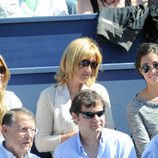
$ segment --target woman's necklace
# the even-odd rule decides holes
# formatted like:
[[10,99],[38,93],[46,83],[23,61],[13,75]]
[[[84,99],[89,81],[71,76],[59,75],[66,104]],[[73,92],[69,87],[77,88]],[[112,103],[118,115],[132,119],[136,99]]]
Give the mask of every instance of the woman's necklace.
[[103,6],[106,7],[105,3],[106,4],[109,5],[109,6],[114,3],[115,3],[116,0],[112,0],[111,2],[108,2],[108,0],[100,0]]

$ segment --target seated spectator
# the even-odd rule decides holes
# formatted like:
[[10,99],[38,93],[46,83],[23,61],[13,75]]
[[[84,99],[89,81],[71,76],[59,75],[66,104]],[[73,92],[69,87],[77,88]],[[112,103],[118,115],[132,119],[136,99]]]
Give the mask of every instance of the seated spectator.
[[133,138],[136,148],[138,158],[140,158],[146,146],[150,141],[158,132],[158,44],[156,43],[143,43],[139,47],[135,63],[135,66],[138,71],[145,81],[145,87],[136,94],[131,100],[128,105],[127,110],[129,127],[130,127],[131,134]]
[[147,145],[144,152],[143,151],[142,158],[157,158],[158,156],[158,134],[153,138],[152,139]]
[[115,127],[113,120],[110,102],[109,95],[106,88],[102,85],[95,82],[98,74],[99,66],[102,61],[102,56],[98,44],[91,38],[86,37],[82,37],[73,40],[66,48],[63,54],[60,64],[59,69],[55,76],[57,83],[53,84],[49,87],[43,90],[41,93],[37,103],[36,116],[36,125],[39,131],[35,137],[35,144],[39,152],[51,152],[52,156],[55,149],[59,144],[63,142],[77,133],[78,129],[77,125],[73,124],[72,118],[69,111],[73,97],[82,89],[91,89],[96,91],[108,102],[106,109],[105,116],[106,120],[105,127],[114,129]]
[[0,56],[0,141],[2,141],[4,139],[1,132],[1,125],[2,117],[4,114],[6,112],[11,109],[15,108],[19,108],[22,107],[22,104],[20,100],[15,94],[14,92],[7,90],[6,89],[6,88],[8,84],[8,82],[10,78],[10,72],[6,63],[3,57],[2,56],[1,54]]
[[107,7],[117,7],[121,8],[123,7],[133,5],[131,6],[142,4],[144,0],[136,1],[138,0],[78,0],[77,9],[77,13],[80,14],[85,14],[96,13],[100,11],[102,9],[100,8]]
[[50,16],[63,15],[67,15],[68,13],[66,2],[65,0],[22,0],[12,1],[4,0],[0,0],[0,18],[7,18],[20,17],[24,17],[41,16]]
[[61,144],[57,147],[54,153],[54,158],[69,158],[74,157],[72,158],[86,157],[95,158],[99,157],[100,158],[136,158],[135,148],[131,139],[127,134],[114,130],[104,128],[104,123],[105,125],[106,120],[104,120],[104,114],[106,110],[107,103],[104,100],[96,91],[88,90],[81,90],[74,98],[71,105],[70,110],[74,123],[78,125],[79,131],[78,133]]
[[76,9],[78,0],[66,0],[66,2],[68,9],[68,13],[71,14],[76,14],[77,13]]
[[35,127],[35,120],[34,116],[32,112],[24,108],[14,108],[16,109],[12,109],[4,114],[2,121],[2,133],[5,139],[0,145],[0,158],[39,158],[39,157],[31,153],[30,152],[35,134],[37,133],[37,129]]

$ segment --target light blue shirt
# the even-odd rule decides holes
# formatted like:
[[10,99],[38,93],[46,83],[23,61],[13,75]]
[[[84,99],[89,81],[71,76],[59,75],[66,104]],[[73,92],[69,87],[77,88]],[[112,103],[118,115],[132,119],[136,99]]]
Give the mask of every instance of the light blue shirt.
[[[4,142],[5,141],[1,142],[0,147],[0,158],[16,158],[16,156],[15,156],[9,151],[5,148],[3,144]],[[25,158],[41,158],[38,156],[28,152],[28,154],[23,157]]]
[[158,134],[154,137],[153,138],[147,145],[142,155],[142,158],[158,158]]
[[[99,145],[97,158],[136,158],[135,148],[131,139],[127,134],[117,131],[109,129],[105,129],[105,127],[102,131]],[[54,158],[88,158],[88,156],[83,147],[81,143],[79,133],[77,134],[58,146],[55,151],[54,154]]]

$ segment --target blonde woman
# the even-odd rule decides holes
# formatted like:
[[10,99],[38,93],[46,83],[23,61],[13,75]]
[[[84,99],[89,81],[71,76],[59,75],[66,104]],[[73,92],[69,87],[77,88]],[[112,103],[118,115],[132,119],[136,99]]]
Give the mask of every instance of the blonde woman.
[[[20,100],[15,94],[14,92],[6,90],[7,85],[10,78],[10,72],[5,62],[3,57],[2,56],[1,54],[0,57],[0,126],[2,122],[2,117],[4,114],[4,113],[13,108],[22,107],[22,104]],[[0,131],[0,140],[3,140],[3,137]]]
[[37,104],[36,119],[36,125],[38,129],[38,133],[35,137],[35,143],[37,148],[39,152],[52,152],[53,156],[53,152],[58,145],[66,140],[75,134],[78,130],[77,125],[75,125],[69,112],[72,100],[77,93],[82,89],[90,89],[94,90],[100,94],[108,103],[107,109],[105,113],[106,121],[106,127],[114,129],[114,125],[112,115],[108,93],[105,87],[95,82],[98,74],[98,68],[102,61],[102,57],[99,48],[95,42],[91,39],[86,37],[82,37],[84,38],[79,38],[72,41],[68,46],[65,51],[61,60],[60,67],[55,77],[57,81],[57,83],[46,89],[42,92],[40,96]]

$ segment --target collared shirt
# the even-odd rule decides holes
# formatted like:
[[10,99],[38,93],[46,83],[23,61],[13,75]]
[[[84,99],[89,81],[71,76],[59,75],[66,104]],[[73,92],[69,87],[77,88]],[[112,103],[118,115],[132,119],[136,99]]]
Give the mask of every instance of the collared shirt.
[[158,156],[158,133],[148,144],[145,149],[143,153],[142,158],[157,158]]
[[[131,139],[127,134],[117,131],[109,129],[105,129],[105,127],[102,131],[99,145],[98,149],[98,153],[97,158],[136,158],[135,148]],[[79,133],[77,134],[58,146],[55,151],[54,154],[54,158],[66,158],[70,157],[77,158],[88,158],[88,156],[82,144],[81,143]]]
[[[36,147],[39,152],[45,152],[52,151],[53,156],[53,152],[57,146],[61,143],[61,134],[68,133],[74,131],[78,131],[78,128],[74,123],[70,114],[69,110],[72,102],[68,88],[66,84],[63,85],[59,84],[53,84],[52,86],[45,89],[41,92],[37,105],[36,116],[36,127],[38,128],[38,132],[35,136],[35,141]],[[111,110],[110,102],[108,93],[106,89],[103,85],[97,83],[93,83],[90,88],[89,86],[83,85],[82,89],[90,89],[94,90],[100,94],[107,101],[108,105],[106,106],[105,119],[106,120],[105,127],[110,128],[114,128],[114,125]]]
[[[4,144],[4,140],[2,143],[1,141],[0,148],[0,158],[15,158],[17,157],[13,155],[10,151],[5,148],[3,144]],[[40,158],[40,157],[29,152],[27,152],[29,153],[25,155],[24,158]]]

